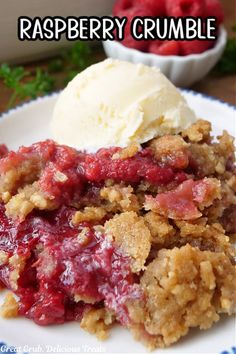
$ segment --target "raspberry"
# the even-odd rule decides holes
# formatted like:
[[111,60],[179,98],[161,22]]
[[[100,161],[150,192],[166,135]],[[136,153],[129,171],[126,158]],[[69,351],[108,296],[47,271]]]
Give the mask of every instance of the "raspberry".
[[127,17],[127,23],[125,29],[125,37],[123,41],[122,40],[122,44],[130,48],[136,49],[139,50],[144,51],[147,49],[148,45],[148,41],[142,40],[144,41],[138,41],[133,38],[130,31],[131,22],[133,18],[137,16],[140,17],[147,16],[151,16],[150,10],[142,6],[136,6],[131,8],[121,11],[119,15],[121,17]]
[[205,0],[166,0],[166,6],[167,14],[168,16],[179,17],[193,16],[194,17],[203,16],[205,12]]
[[152,12],[152,16],[161,16],[166,14],[165,4],[165,0],[133,0],[133,3],[139,5],[141,5],[145,7]]
[[179,42],[172,40],[170,41],[152,41],[148,49],[149,52],[154,54],[163,55],[178,55],[180,50],[179,46]]
[[112,12],[114,16],[120,16],[120,12],[124,10],[126,10],[132,7],[133,3],[133,0],[116,0],[114,5],[113,8],[113,12]]
[[217,23],[220,24],[223,22],[224,18],[224,11],[222,5],[219,0],[205,0],[206,5],[205,12],[205,17],[212,17],[212,16],[217,18]]
[[144,40],[140,40],[140,41],[134,39],[131,35],[132,34],[125,36],[125,39],[120,42],[125,46],[129,48],[135,49],[141,51],[146,51],[148,45],[148,41]]
[[132,7],[122,11],[120,11],[119,16],[120,17],[127,17],[126,32],[129,33],[130,33],[130,28],[131,22],[134,17],[141,17],[148,16],[152,16],[151,11],[143,6],[136,6]]
[[180,44],[180,54],[185,56],[186,55],[194,54],[198,54],[202,53],[210,48],[214,45],[215,41],[211,40],[203,40],[205,41],[199,40],[194,40],[190,41],[181,41]]

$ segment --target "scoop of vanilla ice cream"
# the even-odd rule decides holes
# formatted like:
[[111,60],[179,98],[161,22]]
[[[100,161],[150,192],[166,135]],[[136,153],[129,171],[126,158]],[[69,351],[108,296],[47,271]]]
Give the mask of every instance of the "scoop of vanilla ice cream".
[[69,145],[78,149],[93,152],[102,147],[118,146],[123,148],[133,142],[143,143],[157,136],[167,134],[176,133],[192,124],[196,119],[195,115],[189,107],[181,94],[171,82],[157,68],[116,60],[109,59],[91,66],[76,76],[68,85],[60,95],[55,107],[51,124],[53,137],[58,143]]

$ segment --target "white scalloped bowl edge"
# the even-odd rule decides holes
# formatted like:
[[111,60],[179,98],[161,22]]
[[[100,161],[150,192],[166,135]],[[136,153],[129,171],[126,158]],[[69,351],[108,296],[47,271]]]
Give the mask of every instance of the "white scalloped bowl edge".
[[222,55],[227,41],[227,33],[224,27],[221,26],[218,38],[214,47],[200,54],[196,54],[185,56],[162,56],[154,54],[142,52],[134,49],[128,48],[116,41],[103,41],[103,45],[106,55],[111,58],[118,59],[135,63],[142,63],[146,65],[158,67],[176,86],[187,87],[200,80],[207,75],[207,74],[216,64]]

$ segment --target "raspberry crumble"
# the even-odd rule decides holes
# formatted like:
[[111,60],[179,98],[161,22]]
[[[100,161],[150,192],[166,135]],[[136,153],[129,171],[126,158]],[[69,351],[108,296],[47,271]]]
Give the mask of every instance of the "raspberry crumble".
[[158,137],[141,146],[137,144],[124,149],[118,148],[101,149],[96,153],[90,154],[57,144],[50,140],[9,152],[4,145],[0,145],[0,286],[10,290],[0,312],[3,317],[25,316],[40,325],[62,324],[67,321],[79,321],[81,327],[101,339],[105,339],[112,324],[118,322],[132,331],[135,337],[151,349],[168,346],[187,334],[191,327],[209,328],[218,320],[221,313],[232,314],[235,310],[235,255],[232,242],[236,232],[236,171],[233,138],[225,131],[215,142],[211,136],[211,124],[206,121],[198,121],[189,128],[177,135]]

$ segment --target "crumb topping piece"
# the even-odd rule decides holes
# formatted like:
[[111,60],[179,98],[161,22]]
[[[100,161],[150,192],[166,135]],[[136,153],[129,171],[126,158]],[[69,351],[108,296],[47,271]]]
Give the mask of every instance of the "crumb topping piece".
[[12,290],[16,291],[18,287],[18,280],[20,277],[21,272],[24,270],[26,260],[25,257],[24,257],[16,254],[9,258],[9,262],[8,260],[11,270],[9,276],[9,280]]
[[161,245],[165,243],[167,238],[173,238],[176,232],[174,228],[170,223],[166,217],[161,216],[151,211],[144,215],[144,220],[150,231],[152,238],[151,240],[153,244],[157,244]]
[[0,316],[4,318],[14,318],[18,316],[19,305],[12,293],[7,293],[4,302],[0,308]]
[[190,327],[200,327],[200,329],[206,329],[219,319],[218,313],[224,312],[230,314],[235,310],[235,268],[225,254],[206,251],[202,251],[189,245],[180,248],[176,248],[169,250],[164,249],[159,251],[158,256],[153,262],[149,264],[141,280],[141,284],[146,292],[147,298],[146,309],[147,313],[144,323],[145,328],[150,335],[161,337],[164,345],[167,346],[175,342],[182,336],[186,335]]
[[103,187],[100,192],[100,196],[103,200],[107,201],[106,208],[109,211],[115,212],[120,211],[131,211],[138,212],[138,211],[141,207],[132,187],[130,185],[128,186],[121,186],[117,184],[115,184],[115,185],[107,187]]
[[88,309],[83,316],[80,326],[85,330],[92,334],[95,334],[98,339],[100,340],[104,340],[108,338],[109,333],[109,329],[111,325],[114,321],[114,317],[111,312],[107,311],[104,307],[100,309]]
[[78,211],[73,215],[72,222],[75,225],[79,225],[81,222],[96,221],[102,220],[105,216],[106,215],[106,211],[104,208],[100,207],[85,207],[83,211]]
[[9,257],[7,252],[3,251],[0,250],[0,266],[5,265],[8,261]]
[[114,216],[113,218],[105,223],[105,228],[106,234],[111,235],[114,239],[117,244],[120,245],[123,250],[126,254],[132,258],[132,272],[138,272],[144,268],[145,262],[149,254],[151,245],[151,234],[142,217],[140,217],[134,212],[126,212],[119,215]]
[[200,119],[196,123],[192,124],[189,128],[185,129],[182,133],[182,135],[184,138],[188,138],[191,142],[196,142],[198,143],[204,141],[209,141],[210,137],[211,127],[211,123],[208,121]]
[[6,214],[10,217],[14,219],[18,219],[19,221],[23,221],[30,212],[35,209],[44,210],[53,210],[56,206],[53,200],[48,199],[44,196],[37,183],[30,184],[32,185],[27,185],[23,188],[19,188],[18,193],[9,200],[6,205]]
[[154,139],[150,145],[154,152],[154,155],[157,161],[168,165],[174,168],[184,169],[188,166],[189,160],[188,145],[181,136],[177,135],[167,135],[162,137]]
[[120,151],[115,153],[112,157],[113,160],[118,159],[124,160],[132,157],[135,156],[135,155],[141,148],[140,144],[136,143],[132,143],[127,147],[125,148],[120,150]]

